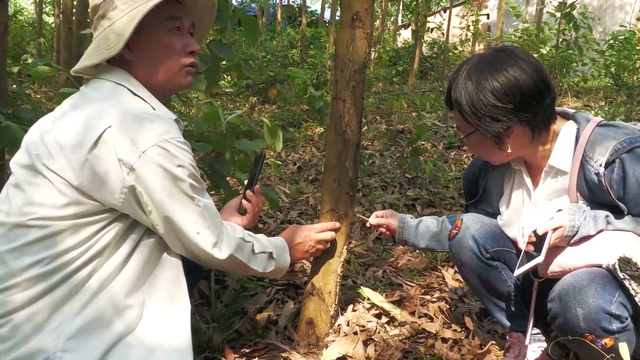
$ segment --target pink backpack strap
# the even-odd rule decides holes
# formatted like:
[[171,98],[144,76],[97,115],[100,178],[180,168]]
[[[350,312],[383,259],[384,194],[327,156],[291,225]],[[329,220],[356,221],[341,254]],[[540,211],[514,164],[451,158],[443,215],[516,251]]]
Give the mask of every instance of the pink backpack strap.
[[592,117],[591,121],[587,125],[583,131],[580,137],[573,156],[572,165],[570,173],[569,184],[569,196],[571,203],[578,203],[577,185],[577,181],[578,173],[581,161],[586,145],[591,134],[594,129],[603,119],[598,117]]

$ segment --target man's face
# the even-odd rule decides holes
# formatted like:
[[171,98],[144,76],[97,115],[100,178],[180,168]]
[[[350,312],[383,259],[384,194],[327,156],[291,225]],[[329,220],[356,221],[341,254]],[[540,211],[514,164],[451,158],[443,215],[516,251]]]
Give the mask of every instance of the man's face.
[[194,23],[188,16],[182,4],[177,0],[165,0],[158,5],[145,16],[139,24],[122,53],[128,61],[128,71],[155,96],[161,101],[166,101],[174,94],[190,88],[193,84],[197,65],[196,59],[199,49],[197,42],[193,39]]

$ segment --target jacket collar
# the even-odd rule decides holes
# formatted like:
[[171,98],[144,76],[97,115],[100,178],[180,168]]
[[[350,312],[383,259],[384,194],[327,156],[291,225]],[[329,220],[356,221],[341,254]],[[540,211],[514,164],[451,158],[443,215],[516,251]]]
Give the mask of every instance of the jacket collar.
[[181,130],[183,129],[183,125],[181,121],[178,120],[177,116],[164,105],[154,96],[139,82],[131,75],[123,69],[109,65],[103,64],[100,68],[98,73],[94,79],[108,81],[122,86],[130,91],[134,95],[146,102],[147,104],[161,115],[175,118]]

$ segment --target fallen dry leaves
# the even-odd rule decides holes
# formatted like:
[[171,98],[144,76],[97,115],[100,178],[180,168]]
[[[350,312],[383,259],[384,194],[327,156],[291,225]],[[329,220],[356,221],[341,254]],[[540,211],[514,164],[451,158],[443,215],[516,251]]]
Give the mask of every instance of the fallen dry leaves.
[[[500,359],[501,353],[498,344],[502,335],[497,325],[471,294],[445,254],[424,253],[404,246],[397,246],[365,226],[365,221],[355,220],[340,292],[339,313],[332,331],[321,350],[297,346],[295,333],[304,286],[310,266],[308,262],[296,263],[283,279],[242,278],[216,272],[211,280],[204,278],[194,296],[194,341],[197,359],[285,359],[289,360],[380,359]],[[459,211],[461,199],[458,173],[468,158],[460,148],[444,141],[425,144],[424,161],[436,162],[437,170],[424,177],[414,175],[407,168],[408,149],[403,148],[403,141],[412,135],[409,127],[391,127],[379,117],[366,122],[363,139],[361,175],[356,212],[367,217],[374,211],[388,208],[415,216],[440,215]],[[291,224],[303,224],[317,221],[320,207],[323,155],[321,138],[316,132],[300,136],[308,141],[274,156],[282,163],[286,181],[266,175],[260,180],[265,184],[278,189],[290,201],[282,203],[279,209],[266,211],[260,231],[275,235]],[[385,131],[394,135],[380,136]],[[383,143],[385,137],[394,141]],[[210,282],[215,284],[211,293]]]

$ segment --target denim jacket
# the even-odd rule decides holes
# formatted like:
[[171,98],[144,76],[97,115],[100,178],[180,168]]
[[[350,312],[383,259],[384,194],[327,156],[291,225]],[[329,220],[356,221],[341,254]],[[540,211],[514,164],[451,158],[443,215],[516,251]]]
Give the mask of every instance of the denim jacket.
[[[586,146],[578,175],[578,192],[584,201],[584,204],[570,204],[558,211],[567,211],[570,216],[570,223],[561,244],[565,246],[606,230],[620,230],[631,231],[640,234],[640,128],[633,125],[619,122],[602,122],[594,130]],[[465,202],[464,212],[481,214],[496,219],[500,213],[499,203],[503,195],[504,178],[511,169],[510,163],[495,166],[476,157],[468,166],[463,175],[463,183]],[[399,220],[396,243],[405,244],[427,251],[449,251],[448,236],[451,225],[459,215],[452,215],[441,217],[430,216],[416,219],[409,215],[402,215]],[[556,112],[562,117],[576,122],[578,126],[576,143],[591,118],[589,114],[559,107]]]

